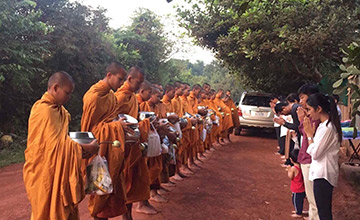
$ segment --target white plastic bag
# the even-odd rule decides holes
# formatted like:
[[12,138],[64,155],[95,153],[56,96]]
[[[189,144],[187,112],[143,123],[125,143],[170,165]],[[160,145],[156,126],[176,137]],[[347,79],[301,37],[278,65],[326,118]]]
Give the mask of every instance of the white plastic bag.
[[161,146],[161,150],[162,148],[161,153],[163,154],[167,154],[169,152],[169,148],[170,142],[167,136],[165,136],[163,140],[163,142]]
[[201,135],[201,139],[204,143],[207,135],[207,131],[204,127],[203,129],[200,135]]
[[113,186],[111,178],[109,172],[106,158],[99,155],[98,155],[87,165],[86,172],[87,179],[86,183],[86,187],[85,190],[87,194],[95,194],[100,195],[111,194],[113,191]]
[[176,129],[177,133],[178,131],[179,136],[178,136],[181,140],[182,136],[182,133],[180,125],[179,121],[178,123],[177,121],[174,125]]
[[146,156],[149,157],[155,157],[160,155],[161,153],[161,144],[160,137],[156,131],[152,124],[151,125],[153,128],[152,132],[151,130],[148,136],[148,145],[147,152]]

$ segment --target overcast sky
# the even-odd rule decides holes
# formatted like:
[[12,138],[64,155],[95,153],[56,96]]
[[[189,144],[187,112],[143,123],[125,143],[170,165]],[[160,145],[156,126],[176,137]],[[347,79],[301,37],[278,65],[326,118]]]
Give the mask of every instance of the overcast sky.
[[[113,28],[120,28],[129,25],[131,22],[131,17],[136,9],[141,7],[149,9],[158,15],[163,16],[169,16],[166,20],[161,21],[165,26],[165,31],[170,31],[175,33],[179,33],[185,31],[176,25],[176,19],[175,17],[176,11],[173,7],[177,4],[183,4],[184,0],[173,0],[170,4],[165,0],[75,0],[81,2],[86,5],[89,5],[96,8],[96,7],[100,6],[107,9],[107,16],[112,19],[110,21],[110,26]],[[194,63],[197,60],[201,60],[206,63],[210,63],[214,58],[213,54],[209,51],[197,46],[192,45],[191,39],[187,39],[183,40],[173,39],[177,42],[186,42],[185,44],[177,45],[178,48],[185,48],[187,52],[178,52],[173,55],[174,58],[187,59]]]

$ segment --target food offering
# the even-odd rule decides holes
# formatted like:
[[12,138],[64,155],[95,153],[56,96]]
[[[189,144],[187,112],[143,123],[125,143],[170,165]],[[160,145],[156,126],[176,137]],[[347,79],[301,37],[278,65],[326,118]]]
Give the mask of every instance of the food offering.
[[72,140],[80,144],[88,144],[95,140],[97,140],[96,139],[92,132],[69,132],[69,135]]
[[138,120],[131,116],[126,114],[119,114],[118,116],[120,120],[120,118],[124,118],[124,122],[128,124],[127,126],[133,131],[133,133],[127,132],[125,132],[125,142],[128,143],[136,143],[140,138],[140,132],[138,122]]

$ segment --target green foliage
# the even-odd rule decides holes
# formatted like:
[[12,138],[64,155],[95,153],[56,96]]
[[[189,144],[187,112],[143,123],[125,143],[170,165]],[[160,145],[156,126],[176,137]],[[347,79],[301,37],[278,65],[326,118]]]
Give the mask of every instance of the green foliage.
[[163,79],[168,74],[162,70],[166,64],[168,57],[172,50],[173,43],[168,38],[165,31],[163,30],[163,26],[160,22],[160,18],[148,9],[139,8],[135,13],[132,19],[132,24],[125,29],[116,30],[114,34],[115,42],[119,51],[118,58],[124,62],[127,67],[130,67],[135,65],[141,67],[147,75],[147,80],[156,83],[163,83]]
[[37,66],[43,62],[43,57],[49,52],[47,48],[48,43],[43,37],[52,32],[52,28],[40,20],[42,12],[36,9],[36,3],[33,1],[9,1],[1,0],[0,3],[0,89],[0,124],[5,123],[5,119],[14,124],[23,119],[14,117],[14,114],[23,114],[30,107],[29,102],[33,99],[28,96],[34,92],[31,83],[37,74],[41,74],[45,71]]
[[346,45],[355,39],[359,21],[357,17],[360,7],[354,7],[354,1],[336,0],[285,0],[275,1],[253,0],[225,0],[221,1],[207,0],[203,0],[191,3],[192,9],[178,7],[178,14],[182,21],[182,26],[186,28],[191,36],[195,37],[198,44],[205,46],[215,51],[217,55],[231,71],[240,76],[246,88],[268,92],[276,92],[285,93],[293,91],[306,81],[319,82],[321,77],[327,75],[334,77],[337,73],[336,64],[340,64],[341,54],[339,47]]
[[123,29],[115,30],[108,27],[108,19],[105,15],[106,10],[99,8],[93,9],[76,2],[67,0],[36,0],[10,1],[0,0],[0,104],[0,131],[7,133],[18,133],[18,130],[25,130],[29,113],[32,105],[46,90],[48,77],[55,72],[61,70],[65,71],[72,75],[75,81],[75,90],[69,102],[66,106],[72,116],[71,130],[79,130],[82,108],[82,97],[92,84],[103,78],[106,65],[113,60],[118,60],[127,68],[136,65],[141,67],[145,70],[147,79],[154,83],[166,84],[174,79],[182,80],[190,83],[207,81],[226,85],[224,76],[230,77],[227,71],[217,64],[206,65],[202,62],[191,64],[190,62],[170,59],[173,48],[173,44],[164,30],[159,17],[147,9],[139,9],[134,14],[131,25]]
[[195,63],[191,63],[185,60],[171,59],[168,63],[169,72],[170,74],[167,83],[173,83],[177,81],[180,81],[188,83],[191,85],[198,84],[203,85],[204,83],[208,83],[216,90],[221,89],[228,90],[232,90],[232,95],[235,101],[239,99],[241,94],[244,90],[241,85],[240,81],[236,75],[232,74],[224,67],[217,61],[214,61],[210,64],[205,65],[202,61],[198,61]]
[[348,47],[342,50],[345,55],[343,59],[343,63],[339,67],[342,72],[339,79],[333,84],[334,93],[339,95],[347,91],[351,98],[352,106],[352,114],[351,112],[352,120],[351,124],[354,128],[354,139],[357,135],[356,121],[357,117],[355,116],[360,116],[359,105],[360,107],[360,89],[358,83],[360,72],[360,47],[357,42],[352,42]]

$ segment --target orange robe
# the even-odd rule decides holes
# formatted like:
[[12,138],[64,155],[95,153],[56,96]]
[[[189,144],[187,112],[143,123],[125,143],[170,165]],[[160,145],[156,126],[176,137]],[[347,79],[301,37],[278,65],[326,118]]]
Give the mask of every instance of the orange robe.
[[[165,155],[163,155],[163,168],[161,174],[161,181],[162,183],[166,183],[169,182],[170,171],[169,170],[169,165],[167,161],[167,156]],[[162,99],[161,102],[163,108],[166,113],[174,113],[175,111],[172,103],[170,97],[165,94]],[[177,143],[178,147],[180,144],[181,143]]]
[[226,104],[230,109],[232,113],[233,125],[235,127],[239,127],[240,125],[239,117],[236,105],[235,104],[231,98],[228,98],[228,100],[224,100],[224,104]]
[[[176,153],[177,159],[177,163],[180,164],[186,164],[187,162],[186,157],[187,153],[187,146],[190,142],[189,137],[189,129],[191,129],[191,125],[190,120],[186,128],[182,129],[182,138],[179,145]],[[174,112],[180,117],[183,117],[184,113],[183,105],[181,100],[179,96],[175,95],[175,96],[171,101],[173,108]]]
[[25,151],[25,162],[23,170],[23,176],[26,192],[32,208],[31,220],[56,219],[62,220],[73,219],[79,219],[78,210],[77,206],[85,196],[81,171],[82,149],[80,145],[70,139],[68,135],[68,127],[70,119],[70,115],[64,107],[56,105],[53,96],[46,92],[33,106],[30,113],[28,128],[28,134],[27,147]]
[[227,138],[228,129],[232,128],[233,127],[233,123],[232,114],[230,108],[222,101],[221,97],[217,94],[215,99],[214,100],[214,104],[219,108],[221,108],[221,112],[225,113],[224,114],[222,123],[221,127],[221,136],[225,138]]
[[172,99],[171,101],[170,99],[166,94],[163,96],[162,103],[164,105],[166,113],[167,112],[168,113],[175,112],[174,107],[172,103]]
[[[200,152],[202,147],[200,145],[200,130],[202,133],[202,130],[203,126],[199,124],[195,126],[196,128],[196,129],[192,131],[192,147],[191,145],[192,156],[194,156],[199,152]],[[193,91],[192,90],[187,98],[189,106],[187,107],[192,110],[192,114],[197,114],[198,112],[198,108],[197,110],[198,104],[198,100]]]
[[182,103],[179,96],[175,95],[175,96],[171,101],[174,111],[179,117],[183,117],[184,114],[183,109]]
[[[146,160],[149,172],[150,182],[150,189],[160,189],[160,175],[162,168],[162,156],[160,155],[161,156],[147,158],[147,160]],[[136,96],[139,104],[140,110],[141,111],[155,112],[155,113],[158,117],[158,113],[155,111],[156,110],[151,108],[148,101],[144,101],[138,93]]]
[[[133,144],[130,146],[129,152],[126,154],[124,172],[123,170],[124,175],[127,194],[127,204],[132,203],[140,201],[148,200],[150,197],[150,180],[148,168],[146,162],[145,157],[142,156],[142,152],[138,144]],[[130,89],[130,84],[126,81],[123,86],[119,88],[115,94],[117,98],[119,104],[117,114],[127,114],[135,118],[138,118],[138,112],[139,108],[136,96]],[[148,133],[150,129],[150,124],[148,119],[139,122],[139,128],[141,135],[141,141],[147,141]]]
[[217,117],[218,115],[219,119],[219,125],[213,125],[210,136],[211,136],[211,143],[215,143],[221,132],[222,126],[221,126],[223,121],[222,116],[218,109],[218,108],[214,102],[214,100],[208,100],[208,107],[214,111]]
[[[111,218],[126,213],[127,209],[125,204],[126,198],[125,187],[122,173],[125,153],[125,141],[123,128],[119,121],[112,121],[117,118],[117,101],[113,91],[111,89],[104,81],[101,80],[92,86],[85,94],[83,98],[83,112],[81,122],[81,131],[89,131],[93,133],[99,142],[120,140],[121,144],[120,148],[114,147],[110,144],[101,144],[99,154],[106,157],[108,164],[110,175],[113,182],[114,193],[107,195],[91,195],[89,201],[89,210],[91,215],[103,218]],[[83,164],[86,165],[88,161],[86,159]]]
[[[184,132],[183,133],[184,144],[186,151],[185,157],[184,159],[186,160],[193,156],[193,148],[196,147],[197,126],[193,126],[196,128],[194,129],[188,129]],[[186,112],[191,114],[194,115],[194,110],[190,104],[187,98],[188,97],[184,95],[180,97],[180,98],[183,108],[183,112]]]

